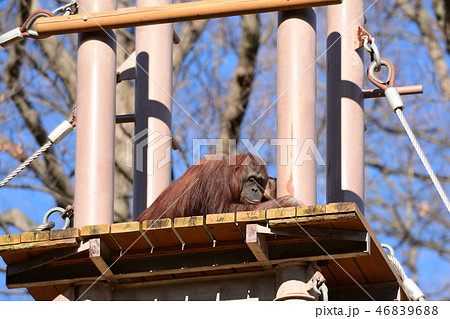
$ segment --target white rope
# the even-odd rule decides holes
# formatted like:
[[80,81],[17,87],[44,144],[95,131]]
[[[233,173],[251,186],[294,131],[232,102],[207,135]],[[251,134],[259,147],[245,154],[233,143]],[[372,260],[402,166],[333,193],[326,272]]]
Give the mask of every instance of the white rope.
[[395,108],[395,112],[398,116],[400,121],[404,127],[414,147],[427,171],[437,190],[447,209],[450,214],[450,204],[449,200],[440,183],[430,165],[419,144],[406,119],[403,114],[401,108]]
[[400,263],[396,258],[394,255],[394,251],[392,247],[386,244],[381,244],[382,247],[387,249],[389,250],[389,254],[386,254],[389,259],[395,268],[402,280],[403,281],[404,281],[408,278]]
[[45,144],[37,151],[18,167],[10,174],[4,179],[0,182],[0,189],[4,186],[12,179],[16,176],[24,169],[29,165],[38,157],[44,152],[51,146],[52,146],[53,142],[49,141]]
[[386,244],[381,244],[382,248],[388,249],[389,253],[386,254],[390,262],[391,262],[402,281],[403,285],[404,292],[413,300],[418,301],[425,301],[425,296],[421,289],[417,285],[412,279],[408,278],[403,268],[399,262],[394,255],[394,251],[392,247]]

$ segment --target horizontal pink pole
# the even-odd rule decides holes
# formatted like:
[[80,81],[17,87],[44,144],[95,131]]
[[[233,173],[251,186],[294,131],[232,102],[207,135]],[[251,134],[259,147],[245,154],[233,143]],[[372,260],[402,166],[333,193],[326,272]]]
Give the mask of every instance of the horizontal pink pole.
[[[395,87],[399,93],[401,95],[423,94],[423,85],[415,85],[413,86],[409,86]],[[372,89],[370,90],[363,90],[363,97],[366,98],[373,98],[384,97],[385,95],[383,90],[381,89]]]

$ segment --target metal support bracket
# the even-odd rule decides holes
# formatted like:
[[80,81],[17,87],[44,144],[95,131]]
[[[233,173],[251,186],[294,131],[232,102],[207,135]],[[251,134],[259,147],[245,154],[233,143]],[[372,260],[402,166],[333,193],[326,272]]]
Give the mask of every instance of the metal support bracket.
[[[118,84],[122,81],[127,80],[134,80],[136,77],[136,66],[138,66],[136,60],[136,51],[134,51],[134,52],[130,54],[126,60],[117,68],[117,78],[116,80]],[[178,35],[174,30],[173,32],[173,42],[174,44],[178,44],[180,43],[180,39]]]
[[116,72],[117,74],[117,78],[116,80],[118,84],[122,81],[127,80],[134,80],[136,77],[136,52],[134,51],[133,53],[129,55],[127,59],[118,67]]
[[353,50],[356,50],[364,46],[364,39],[361,37],[366,36],[367,36],[370,42],[371,36],[364,28],[359,25],[354,25],[353,28]]

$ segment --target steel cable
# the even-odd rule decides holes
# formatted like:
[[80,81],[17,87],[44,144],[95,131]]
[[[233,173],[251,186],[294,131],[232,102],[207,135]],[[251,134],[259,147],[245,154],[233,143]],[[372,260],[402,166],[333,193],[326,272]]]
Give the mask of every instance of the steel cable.
[[418,142],[407,121],[403,114],[402,110],[398,107],[395,111],[399,119],[406,131],[415,149],[427,171],[436,188],[448,211],[450,214],[450,205],[449,200],[441,185],[422,150]]
[[0,182],[0,189],[4,186],[12,179],[16,176],[24,169],[29,165],[38,157],[43,153],[50,147],[53,145],[53,142],[49,141],[45,144],[37,151],[24,162],[5,178]]

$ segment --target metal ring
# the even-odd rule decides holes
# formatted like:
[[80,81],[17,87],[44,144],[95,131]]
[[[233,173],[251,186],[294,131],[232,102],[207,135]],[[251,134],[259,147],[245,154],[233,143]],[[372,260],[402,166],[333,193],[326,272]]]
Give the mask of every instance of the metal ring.
[[374,61],[375,59],[376,63],[375,71],[378,72],[381,70],[381,59],[379,51],[375,43],[375,38],[372,37],[371,40],[371,47],[373,51],[374,57],[375,55]]
[[394,250],[390,245],[386,244],[381,244],[381,247],[384,248],[388,250],[390,255],[393,257],[394,257]]
[[324,301],[328,301],[328,288],[325,283],[322,283],[322,284],[319,289],[320,289],[321,294],[323,302]]
[[373,73],[378,71],[376,71],[376,61],[374,61],[370,64],[368,68],[367,75],[369,79],[373,84],[382,89],[385,90],[389,87],[393,87],[394,86],[395,78],[395,67],[393,63],[393,62],[388,59],[383,58],[381,59],[380,60],[380,65],[383,66],[387,67],[388,71],[388,75],[386,81],[384,81],[378,78],[378,77]]
[[391,75],[391,70],[390,66],[387,62],[383,61],[380,61],[380,68],[381,66],[385,66],[386,67],[388,71],[388,75],[386,81],[381,80],[378,76],[376,76],[374,72],[379,72],[381,69],[381,68],[377,71],[376,71],[377,67],[377,64],[375,60],[373,64],[372,62],[369,68],[369,71],[374,80],[375,80],[379,83],[384,84],[388,83],[389,80]]
[[[62,215],[67,211],[63,208],[59,207],[56,207],[51,209],[44,215],[43,224],[44,224],[48,222],[48,218],[55,212],[60,212],[62,217]],[[70,218],[66,216],[65,220],[65,224],[63,228],[61,229],[67,229],[69,226],[70,222]]]
[[314,275],[313,280],[313,289],[317,294],[321,295],[322,293],[319,289],[317,285],[319,281],[319,278],[318,277]]
[[[56,9],[52,12],[55,16],[60,13],[63,12],[64,12],[64,16],[74,13],[78,5],[76,0],[73,0],[68,3]],[[72,11],[72,7],[75,6],[75,7]]]
[[371,55],[371,61],[376,61],[376,66],[374,71],[379,72],[381,67],[381,59],[379,51],[377,46],[375,43],[375,38],[372,37],[369,43],[369,39],[367,35],[363,35],[365,36],[362,36],[364,49],[365,48]]
[[360,37],[363,39],[363,45],[366,50],[371,53],[373,52],[373,50],[369,44],[368,40],[368,36],[367,35],[364,35]]

